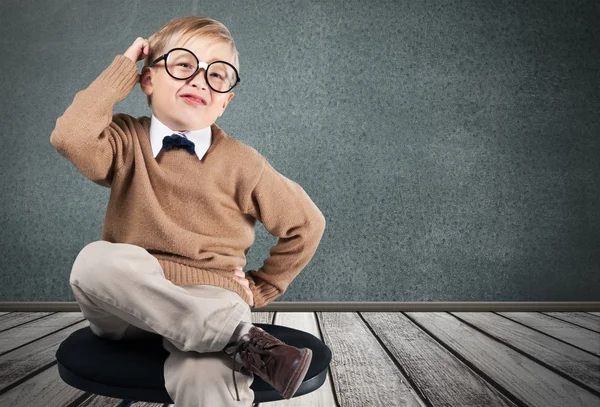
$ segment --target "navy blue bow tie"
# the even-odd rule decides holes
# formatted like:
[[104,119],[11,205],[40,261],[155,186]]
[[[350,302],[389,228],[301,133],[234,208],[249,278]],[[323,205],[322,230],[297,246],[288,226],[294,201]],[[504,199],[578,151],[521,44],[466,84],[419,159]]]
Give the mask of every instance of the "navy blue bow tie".
[[173,148],[184,148],[191,154],[195,154],[195,146],[193,142],[182,136],[175,133],[169,136],[165,136],[163,140],[163,147],[165,150],[169,150]]

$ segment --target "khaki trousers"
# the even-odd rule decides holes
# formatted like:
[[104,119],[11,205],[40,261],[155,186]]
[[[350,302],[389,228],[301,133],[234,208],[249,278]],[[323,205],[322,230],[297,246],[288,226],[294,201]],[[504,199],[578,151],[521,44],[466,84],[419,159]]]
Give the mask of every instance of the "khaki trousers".
[[[162,338],[163,346],[169,353],[164,365],[165,386],[176,407],[251,406],[254,399],[254,392],[249,388],[255,376],[235,362],[235,370],[232,374],[232,358],[221,351],[230,342],[247,332],[252,323],[250,306],[236,292],[210,285],[176,285],[166,278],[158,261],[143,248],[135,245],[109,242],[101,240],[90,243],[81,250],[74,262],[70,278],[70,285],[84,317],[88,320],[93,333],[102,337],[115,340],[140,338],[146,335],[159,334]],[[240,401],[237,401],[232,375],[236,376]]]

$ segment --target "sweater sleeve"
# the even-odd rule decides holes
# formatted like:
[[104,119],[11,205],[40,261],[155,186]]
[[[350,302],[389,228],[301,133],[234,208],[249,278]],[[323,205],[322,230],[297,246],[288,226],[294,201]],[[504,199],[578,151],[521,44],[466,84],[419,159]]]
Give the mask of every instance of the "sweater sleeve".
[[126,122],[121,114],[113,115],[112,111],[115,104],[127,96],[138,81],[139,77],[135,63],[124,55],[117,55],[108,67],[85,89],[77,92],[72,103],[56,121],[56,125],[50,136],[50,142],[58,152],[70,161],[84,176],[98,184],[110,188],[114,172],[122,166],[126,156],[125,149],[131,144],[126,137],[132,133],[127,128]]
[[251,193],[246,212],[264,224],[265,228],[269,233],[278,238],[278,242],[270,250],[270,255],[258,270],[249,270],[246,274],[256,307],[265,306],[283,294],[292,281],[309,262],[312,258],[321,240],[326,224],[324,216],[300,185],[277,172],[265,159],[263,169],[256,184]]

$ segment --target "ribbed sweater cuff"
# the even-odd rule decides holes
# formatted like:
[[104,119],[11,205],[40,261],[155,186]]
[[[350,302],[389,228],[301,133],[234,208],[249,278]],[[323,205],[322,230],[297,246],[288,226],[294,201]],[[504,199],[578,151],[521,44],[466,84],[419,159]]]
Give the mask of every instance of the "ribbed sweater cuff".
[[123,55],[116,55],[112,62],[98,77],[95,81],[101,83],[105,86],[114,89],[118,102],[127,96],[138,81],[139,73],[138,73],[136,64],[130,59]]
[[249,282],[249,287],[253,294],[255,307],[262,307],[268,304],[278,297],[280,296],[279,290],[275,287],[263,281],[262,283],[256,284],[252,274],[251,275],[250,271],[246,273],[246,278]]
[[250,299],[243,287],[240,283],[233,279],[233,272],[230,273],[231,276],[225,275],[229,273],[218,269],[214,271],[204,269],[191,267],[187,265],[159,258],[158,261],[162,268],[166,278],[176,285],[206,284],[228,289],[236,293],[245,300],[247,304],[250,304]]

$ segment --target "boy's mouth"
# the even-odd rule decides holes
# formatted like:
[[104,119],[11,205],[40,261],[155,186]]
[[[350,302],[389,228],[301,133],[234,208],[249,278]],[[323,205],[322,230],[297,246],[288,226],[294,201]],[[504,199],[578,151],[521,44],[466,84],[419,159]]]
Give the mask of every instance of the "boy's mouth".
[[196,95],[188,94],[184,94],[180,96],[189,104],[196,105],[205,105],[207,104],[205,100],[201,97]]

